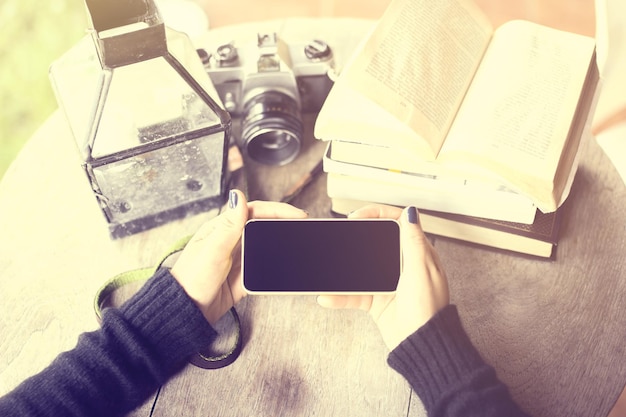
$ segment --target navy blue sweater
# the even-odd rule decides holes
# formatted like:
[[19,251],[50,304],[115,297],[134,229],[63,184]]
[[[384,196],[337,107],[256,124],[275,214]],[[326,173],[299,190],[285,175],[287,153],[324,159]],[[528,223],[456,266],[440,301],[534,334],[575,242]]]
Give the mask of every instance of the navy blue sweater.
[[411,335],[390,353],[388,360],[389,365],[405,377],[421,400],[430,417],[459,416],[494,417],[499,416],[518,417],[527,416],[512,399],[507,388],[497,377],[494,369],[484,361],[469,339],[460,321],[456,306],[448,305],[417,331]]
[[[61,354],[42,372],[26,380],[14,390],[0,399],[0,416],[89,416],[123,416],[141,404],[172,376],[185,366],[187,358],[210,343],[216,334],[197,307],[167,270],[159,270],[131,300],[119,309],[110,309],[105,312],[101,329],[81,335],[75,349]],[[423,401],[430,416],[523,416],[511,399],[505,386],[498,381],[492,368],[485,364],[470,342],[462,328],[455,307],[450,305],[390,353],[389,364],[407,379]]]

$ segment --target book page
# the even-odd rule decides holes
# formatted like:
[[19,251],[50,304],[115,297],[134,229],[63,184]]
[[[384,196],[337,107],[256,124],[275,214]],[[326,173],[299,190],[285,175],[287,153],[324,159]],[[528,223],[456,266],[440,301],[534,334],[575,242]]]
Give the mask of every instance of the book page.
[[597,46],[597,54],[598,64],[602,80],[602,90],[594,116],[594,128],[599,128],[617,114],[626,108],[626,58],[626,26],[623,21],[626,14],[626,3],[622,0],[595,0],[595,35]]
[[596,137],[598,143],[613,164],[626,186],[626,121],[613,126],[607,130],[600,132]]
[[335,83],[325,101],[316,119],[314,130],[314,136],[319,139],[327,141],[331,140],[382,146],[390,146],[421,155],[428,154],[430,150],[426,142],[416,135],[414,131],[387,112],[378,105],[346,85],[343,73]]
[[427,141],[435,156],[438,152],[475,71],[489,42],[491,27],[485,16],[474,4],[463,0],[394,0],[385,13],[360,53],[346,70],[345,78],[351,87],[379,105],[408,126]]
[[456,153],[463,160],[469,154],[475,156],[473,160],[503,174],[542,178],[552,182],[565,146],[594,51],[594,39],[579,35],[560,31],[526,21],[511,21],[502,26],[495,32],[490,45],[449,133],[441,153],[442,159],[447,159],[449,155]]

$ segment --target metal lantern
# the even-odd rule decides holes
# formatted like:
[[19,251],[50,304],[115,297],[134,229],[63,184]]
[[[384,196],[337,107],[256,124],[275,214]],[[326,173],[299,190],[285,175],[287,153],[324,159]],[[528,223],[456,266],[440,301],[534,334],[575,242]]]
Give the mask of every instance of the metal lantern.
[[221,206],[226,199],[227,157],[230,135],[230,116],[224,109],[195,49],[187,36],[166,27],[154,3],[150,0],[86,0],[93,28],[90,34],[51,65],[50,74],[57,99],[69,122],[80,152],[84,168],[94,193],[105,216],[112,236],[119,237],[135,233],[187,215]]

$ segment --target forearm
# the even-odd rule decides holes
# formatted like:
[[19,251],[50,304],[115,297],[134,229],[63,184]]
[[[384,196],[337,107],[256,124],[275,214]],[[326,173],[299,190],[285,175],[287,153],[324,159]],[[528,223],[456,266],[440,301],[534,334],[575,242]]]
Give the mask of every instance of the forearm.
[[422,401],[430,417],[475,416],[485,417],[494,416],[527,416],[512,399],[507,388],[497,377],[493,368],[484,361],[469,339],[462,326],[455,306],[451,305],[443,309],[425,325],[409,337],[390,353],[388,360],[389,365],[405,377]]
[[13,391],[0,399],[0,415],[25,416],[108,416],[123,415],[141,404],[165,381],[185,365],[185,359],[208,344],[214,332],[201,313],[170,274],[161,270],[127,303],[121,309],[112,309],[105,312],[101,329],[81,335],[75,348],[58,356],[48,368],[24,382]]

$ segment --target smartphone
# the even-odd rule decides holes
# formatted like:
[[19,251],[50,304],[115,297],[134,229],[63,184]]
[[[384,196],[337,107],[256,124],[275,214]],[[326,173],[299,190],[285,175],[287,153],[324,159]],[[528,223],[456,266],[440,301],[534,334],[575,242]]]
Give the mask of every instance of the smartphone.
[[270,293],[274,294],[301,293],[319,294],[323,293],[348,294],[393,293],[396,289],[401,269],[400,231],[398,221],[386,219],[252,219],[245,224],[242,240],[242,264],[243,284],[248,293]]

